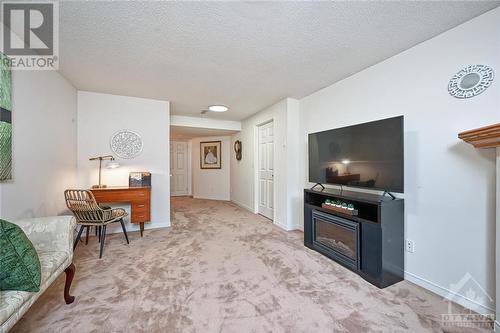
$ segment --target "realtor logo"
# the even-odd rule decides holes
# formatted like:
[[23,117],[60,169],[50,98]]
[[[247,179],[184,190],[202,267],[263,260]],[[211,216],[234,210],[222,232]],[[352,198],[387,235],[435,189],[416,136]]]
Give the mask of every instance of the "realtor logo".
[[474,328],[483,328],[492,329],[495,318],[492,310],[488,313],[478,313],[459,306],[454,303],[460,303],[461,299],[466,300],[470,303],[482,308],[490,308],[494,307],[494,300],[482,286],[473,277],[470,273],[466,273],[456,284],[450,284],[449,292],[444,299],[448,304],[448,313],[441,315],[442,326],[450,326]]
[[57,2],[3,2],[1,6],[2,30],[1,34],[2,40],[2,52],[6,55],[8,60],[7,67],[14,69],[58,69],[58,27],[59,15]]

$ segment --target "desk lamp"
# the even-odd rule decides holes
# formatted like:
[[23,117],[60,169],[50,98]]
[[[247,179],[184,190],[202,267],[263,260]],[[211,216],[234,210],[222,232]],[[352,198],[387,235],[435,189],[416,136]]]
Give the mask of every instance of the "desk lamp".
[[105,166],[106,168],[110,169],[114,169],[119,167],[120,166],[118,162],[116,162],[114,157],[110,155],[105,155],[107,156],[102,156],[94,157],[89,159],[90,161],[99,160],[99,170],[98,174],[99,176],[98,181],[99,179],[98,185],[93,185],[92,187],[93,189],[98,188],[105,188],[108,186],[101,184],[101,177],[102,161],[104,160],[108,160],[108,161]]

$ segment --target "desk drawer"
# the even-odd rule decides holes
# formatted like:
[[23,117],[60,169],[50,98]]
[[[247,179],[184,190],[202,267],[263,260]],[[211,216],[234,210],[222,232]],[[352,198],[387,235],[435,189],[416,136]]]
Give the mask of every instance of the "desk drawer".
[[132,213],[139,213],[149,212],[150,210],[150,205],[149,201],[142,201],[144,202],[138,201],[140,202],[133,202],[131,205],[131,209]]
[[150,214],[149,209],[146,211],[132,211],[131,216],[131,222],[134,223],[149,222],[150,220]]
[[148,201],[136,201],[131,204],[131,222],[133,223],[146,222],[150,221],[150,202]]
[[118,189],[116,190],[112,189],[106,190],[98,190],[92,191],[95,197],[97,202],[127,202],[142,201],[146,201],[150,200],[150,189],[139,188],[141,189],[136,189],[122,190]]

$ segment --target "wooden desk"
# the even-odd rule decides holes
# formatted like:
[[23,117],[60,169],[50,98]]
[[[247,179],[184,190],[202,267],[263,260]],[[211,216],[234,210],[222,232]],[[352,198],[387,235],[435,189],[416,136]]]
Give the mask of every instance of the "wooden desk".
[[141,238],[143,235],[144,227],[144,223],[150,222],[150,209],[151,187],[106,187],[108,188],[94,189],[90,189],[94,195],[96,200],[99,204],[104,203],[130,203],[131,207],[131,223],[140,223],[140,230]]

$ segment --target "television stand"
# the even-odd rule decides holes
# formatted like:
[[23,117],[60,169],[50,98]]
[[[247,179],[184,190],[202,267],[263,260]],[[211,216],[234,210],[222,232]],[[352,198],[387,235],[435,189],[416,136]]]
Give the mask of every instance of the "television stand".
[[[304,189],[304,245],[309,248],[322,254],[353,271],[369,282],[380,288],[384,288],[404,279],[404,200],[400,198],[391,199],[391,197],[359,192],[345,191],[341,192],[335,189],[327,189],[320,191]],[[347,212],[343,212],[339,209],[332,209],[331,202],[352,205],[354,210]],[[325,203],[329,200],[330,206]]]
[[320,183],[316,183],[315,185],[311,187],[311,190],[313,190],[319,185],[323,191],[324,189],[325,191],[325,187]]
[[396,198],[393,194],[387,191],[384,191],[382,195],[383,196],[387,195],[386,194],[392,198],[392,200],[395,200]]

